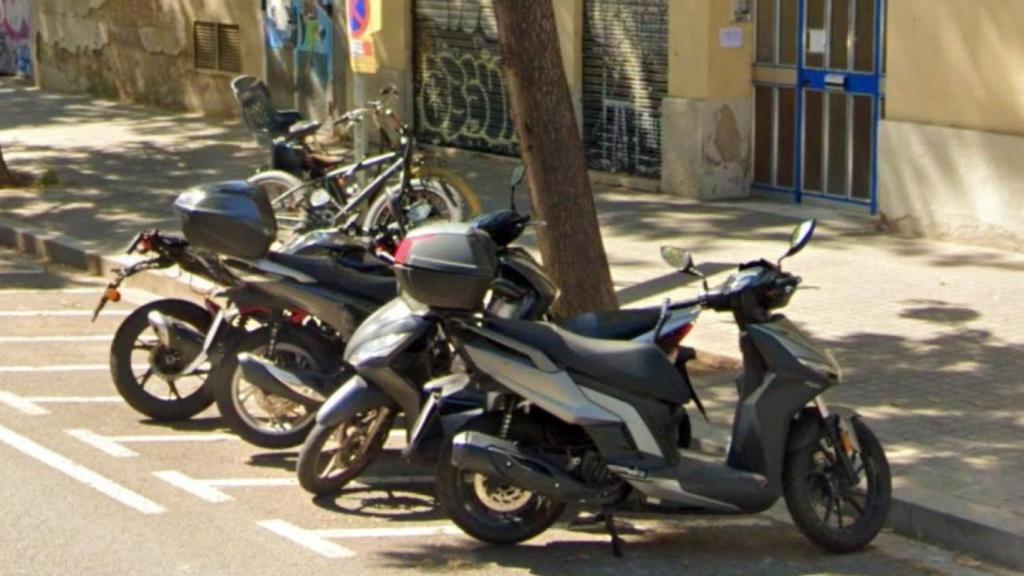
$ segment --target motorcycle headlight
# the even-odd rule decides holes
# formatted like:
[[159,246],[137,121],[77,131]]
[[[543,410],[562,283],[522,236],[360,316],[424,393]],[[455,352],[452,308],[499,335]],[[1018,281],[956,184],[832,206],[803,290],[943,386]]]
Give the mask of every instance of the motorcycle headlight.
[[403,344],[408,334],[406,333],[392,333],[367,341],[351,354],[347,360],[351,364],[357,366],[371,360],[385,357],[391,354]]
[[799,363],[813,372],[818,375],[831,380],[839,381],[841,378],[841,369],[835,364],[831,364],[809,359],[797,357]]

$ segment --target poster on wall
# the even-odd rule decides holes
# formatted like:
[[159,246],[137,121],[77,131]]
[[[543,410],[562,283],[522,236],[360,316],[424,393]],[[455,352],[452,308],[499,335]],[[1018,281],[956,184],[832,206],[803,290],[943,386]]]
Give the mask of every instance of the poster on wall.
[[308,117],[319,118],[325,117],[331,112],[333,97],[333,74],[334,0],[264,0],[264,23],[267,60],[266,65],[267,80],[275,101],[292,102]]
[[15,75],[32,78],[31,35],[31,26],[30,17],[31,11],[30,0],[0,0],[0,75]]
[[381,0],[347,0],[346,12],[347,20],[347,30],[349,38],[349,50],[352,70],[356,72],[370,74],[376,73],[379,68],[376,51],[374,36],[381,30]]

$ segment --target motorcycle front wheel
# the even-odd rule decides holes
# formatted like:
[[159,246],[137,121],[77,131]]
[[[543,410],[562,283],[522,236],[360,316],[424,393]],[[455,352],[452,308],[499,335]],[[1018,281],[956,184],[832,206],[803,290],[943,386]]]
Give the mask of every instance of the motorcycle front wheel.
[[209,407],[215,401],[207,382],[209,364],[205,363],[188,376],[178,373],[194,360],[194,355],[162,346],[148,320],[149,313],[156,311],[171,319],[184,323],[204,334],[208,331],[212,321],[212,315],[202,307],[184,300],[164,299],[149,303],[135,310],[121,323],[112,342],[110,356],[111,375],[117,391],[133,409],[155,420],[172,421],[188,419]]
[[334,425],[316,424],[306,439],[300,452],[296,467],[296,472],[300,486],[312,495],[336,494],[366,469],[382,451],[392,426],[394,414],[388,407],[382,406],[356,415],[350,420]]
[[789,453],[785,464],[784,493],[787,507],[795,523],[804,535],[817,545],[831,552],[848,553],[862,549],[872,541],[884,525],[889,511],[891,498],[891,471],[882,445],[861,418],[855,417],[851,421],[860,448],[850,456],[860,481],[854,486],[836,455],[837,447],[830,446],[823,436],[816,441]]
[[[483,542],[503,545],[516,544],[530,539],[544,532],[558,520],[566,508],[566,504],[480,474],[460,470],[451,463],[452,439],[448,438],[438,458],[435,483],[437,499],[442,508],[453,522],[467,534]],[[500,428],[500,419],[489,414],[470,421],[460,431],[474,430],[494,435]],[[513,426],[512,435],[517,430]]]

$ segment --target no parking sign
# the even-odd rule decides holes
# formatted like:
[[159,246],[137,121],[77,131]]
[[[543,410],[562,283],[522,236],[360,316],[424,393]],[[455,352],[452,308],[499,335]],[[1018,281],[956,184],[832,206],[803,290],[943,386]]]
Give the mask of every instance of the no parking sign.
[[363,73],[375,73],[379,66],[377,61],[373,35],[381,28],[381,0],[347,0],[347,28],[349,37],[350,59],[353,71]]

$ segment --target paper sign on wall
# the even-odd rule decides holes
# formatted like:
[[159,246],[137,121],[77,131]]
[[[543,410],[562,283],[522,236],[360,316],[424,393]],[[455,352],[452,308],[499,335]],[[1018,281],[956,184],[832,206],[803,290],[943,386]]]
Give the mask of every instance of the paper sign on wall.
[[743,30],[740,28],[722,28],[720,31],[720,47],[727,49],[735,49],[743,47]]
[[379,67],[376,55],[374,35],[381,30],[381,0],[347,0],[346,12],[350,59],[353,71],[363,73],[376,73]]
[[826,50],[827,39],[826,30],[824,29],[809,29],[807,42],[808,46],[807,50],[809,54],[824,54]]

